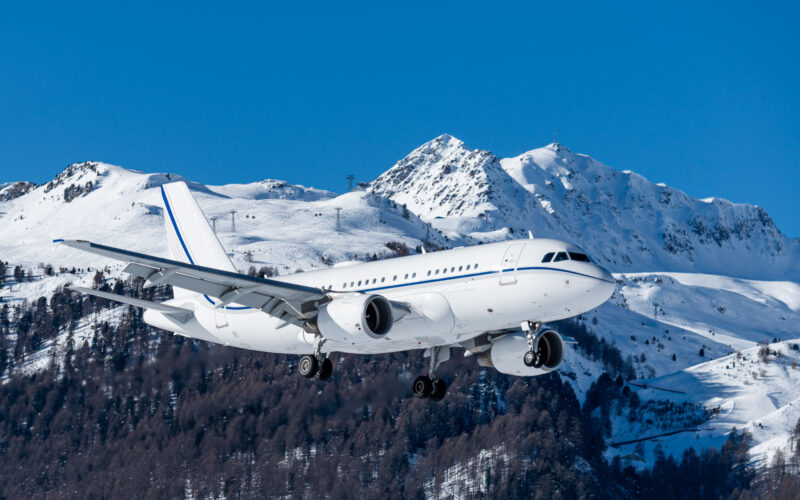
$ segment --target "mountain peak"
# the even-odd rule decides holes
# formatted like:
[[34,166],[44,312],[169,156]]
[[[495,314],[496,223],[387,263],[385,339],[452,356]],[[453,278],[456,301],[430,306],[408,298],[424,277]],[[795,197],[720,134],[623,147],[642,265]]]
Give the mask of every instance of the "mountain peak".
[[[498,196],[503,197],[507,187],[513,182],[503,170],[496,156],[489,151],[469,148],[460,140],[447,134],[443,134],[417,148],[372,182],[370,187],[371,191],[405,206],[423,219],[469,216],[482,219],[476,225],[482,225],[485,217],[496,209]],[[499,204],[514,204],[503,202]]]
[[471,151],[471,149],[465,145],[465,143],[459,139],[446,133],[440,135],[433,139],[423,144],[410,153],[407,157],[410,157],[416,155],[438,155],[440,156],[450,151]]

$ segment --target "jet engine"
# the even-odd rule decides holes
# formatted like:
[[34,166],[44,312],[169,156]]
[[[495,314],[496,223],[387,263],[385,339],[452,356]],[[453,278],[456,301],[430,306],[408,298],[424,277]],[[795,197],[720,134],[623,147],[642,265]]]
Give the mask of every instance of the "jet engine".
[[392,302],[380,295],[349,294],[337,298],[326,304],[320,309],[317,319],[317,326],[322,336],[335,341],[346,342],[355,342],[365,335],[374,339],[379,339],[383,337],[390,331],[396,316]]
[[523,362],[523,357],[528,348],[527,336],[522,332],[506,335],[493,341],[489,350],[480,354],[477,361],[483,366],[491,366],[502,373],[519,376],[534,376],[548,373],[556,369],[563,360],[565,349],[564,341],[558,333],[552,330],[542,332],[539,342],[539,351],[543,361],[541,367],[529,367]]

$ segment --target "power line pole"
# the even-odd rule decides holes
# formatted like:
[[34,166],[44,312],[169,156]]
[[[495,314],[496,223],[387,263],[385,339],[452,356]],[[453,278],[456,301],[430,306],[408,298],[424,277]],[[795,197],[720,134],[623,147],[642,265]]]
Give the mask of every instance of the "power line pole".
[[355,178],[354,175],[350,174],[346,176],[346,178],[348,181],[348,192],[352,191],[353,187],[353,182]]
[[235,214],[238,212],[235,210],[230,210],[229,212],[231,215],[231,232],[235,232],[236,231],[235,222]]

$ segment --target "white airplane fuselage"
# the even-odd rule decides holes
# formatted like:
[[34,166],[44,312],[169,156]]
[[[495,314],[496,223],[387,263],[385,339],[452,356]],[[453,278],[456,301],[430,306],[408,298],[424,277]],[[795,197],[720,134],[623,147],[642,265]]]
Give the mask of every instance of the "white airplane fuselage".
[[[456,344],[489,332],[517,329],[524,320],[550,322],[574,316],[596,308],[611,296],[616,284],[610,273],[594,263],[575,260],[543,262],[543,257],[550,252],[584,253],[581,249],[561,241],[549,239],[525,239],[488,244],[371,262],[345,263],[326,269],[273,278],[277,281],[322,288],[334,295],[338,292],[380,295],[391,301],[407,304],[411,311],[394,322],[389,332],[380,338],[362,337],[342,340],[327,339],[322,352],[381,353]],[[262,311],[233,304],[216,309],[215,299],[194,293],[191,300],[182,296],[166,303],[194,310],[194,319],[182,324],[155,310],[145,310],[144,319],[148,324],[182,334],[226,345],[276,353],[309,354],[315,350],[315,334],[271,316]]]

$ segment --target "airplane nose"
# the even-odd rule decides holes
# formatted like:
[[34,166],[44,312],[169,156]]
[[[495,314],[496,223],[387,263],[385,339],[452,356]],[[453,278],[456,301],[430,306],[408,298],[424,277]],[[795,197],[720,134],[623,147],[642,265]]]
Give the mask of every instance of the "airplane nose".
[[601,288],[606,300],[611,297],[616,287],[616,281],[611,273],[605,269],[597,265],[597,272],[596,277],[603,282],[602,283],[599,288]]

